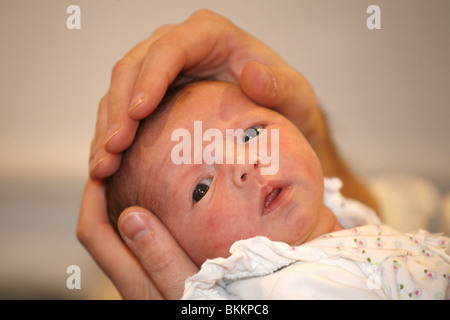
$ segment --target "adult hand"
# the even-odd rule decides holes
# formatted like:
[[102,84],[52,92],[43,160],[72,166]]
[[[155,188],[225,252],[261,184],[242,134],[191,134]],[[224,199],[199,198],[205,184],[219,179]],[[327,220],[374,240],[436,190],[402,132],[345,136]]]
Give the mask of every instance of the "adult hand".
[[151,213],[143,208],[131,207],[123,212],[119,220],[119,227],[123,240],[118,237],[107,217],[106,210],[105,188],[103,183],[89,179],[86,184],[81,205],[77,231],[78,238],[115,285],[123,298],[128,299],[180,299],[184,289],[184,282],[186,278],[196,273],[198,269],[179,246],[161,222]]
[[105,178],[115,172],[120,164],[121,154],[133,141],[139,120],[150,114],[160,102],[167,88],[179,74],[196,77],[213,77],[219,80],[240,83],[243,90],[250,98],[262,105],[275,108],[295,123],[311,141],[323,127],[315,96],[307,81],[297,72],[287,65],[272,49],[239,28],[223,17],[206,10],[202,10],[195,13],[186,21],[178,25],[165,26],[159,29],[148,39],[137,45],[113,67],[110,89],[100,102],[95,136],[91,145],[90,166],[90,174],[92,178]]

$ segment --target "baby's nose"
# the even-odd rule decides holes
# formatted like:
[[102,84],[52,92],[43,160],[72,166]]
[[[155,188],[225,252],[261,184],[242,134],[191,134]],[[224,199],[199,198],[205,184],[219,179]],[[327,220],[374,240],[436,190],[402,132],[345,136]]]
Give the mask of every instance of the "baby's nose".
[[239,187],[243,187],[247,184],[248,180],[252,177],[256,178],[257,172],[260,165],[260,163],[257,159],[252,163],[236,164],[232,165],[233,167],[232,171],[233,179],[234,184]]

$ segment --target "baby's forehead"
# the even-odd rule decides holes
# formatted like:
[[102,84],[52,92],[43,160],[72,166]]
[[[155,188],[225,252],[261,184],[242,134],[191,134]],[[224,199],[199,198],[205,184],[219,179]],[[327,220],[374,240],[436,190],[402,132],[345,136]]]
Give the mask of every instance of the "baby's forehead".
[[234,84],[219,82],[202,82],[204,81],[190,84],[184,87],[173,96],[171,100],[168,100],[164,108],[156,118],[150,121],[145,126],[150,128],[145,133],[145,144],[150,145],[150,141],[158,140],[158,143],[152,145],[163,151],[177,143],[180,140],[174,140],[173,135],[178,133],[183,130],[190,132],[190,138],[194,139],[195,132],[200,132],[201,135],[209,129],[216,129],[225,134],[228,129],[247,129],[249,119],[260,121],[274,115],[267,109],[259,106],[252,101],[241,91],[240,87]]
[[232,112],[235,109],[242,109],[236,106],[243,103],[237,99],[240,88],[235,85],[221,82],[203,81],[188,84],[184,86],[176,92],[157,108],[161,108],[152,114],[141,123],[142,129],[139,133],[139,138],[145,147],[165,148],[170,146],[174,131],[178,129],[184,129],[193,132],[195,122],[201,121],[204,128],[213,126],[218,127],[223,126],[229,121],[236,118],[236,113]]
[[209,82],[202,81],[190,84],[181,90],[177,95],[173,102],[171,109],[171,119],[179,121],[195,120],[208,121],[214,121],[218,123],[226,124],[243,116],[248,112],[252,111],[259,107],[243,93],[238,85],[223,82],[207,81]]

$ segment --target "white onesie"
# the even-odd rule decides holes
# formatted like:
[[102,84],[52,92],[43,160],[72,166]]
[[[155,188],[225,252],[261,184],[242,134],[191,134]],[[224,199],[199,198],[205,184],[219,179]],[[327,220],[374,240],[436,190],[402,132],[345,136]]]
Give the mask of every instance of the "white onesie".
[[378,223],[376,216],[369,209],[357,202],[348,200],[340,195],[339,190],[341,185],[339,180],[325,180],[324,202],[334,211],[341,223],[348,229],[327,234],[302,245],[295,247],[279,242],[274,242],[264,237],[257,237],[236,242],[230,249],[231,256],[227,258],[218,258],[206,261],[199,272],[186,281],[183,299],[450,299],[450,266],[449,247],[450,239],[440,234],[431,234],[422,230],[414,234],[404,234],[382,225],[374,224],[356,227],[351,224]]

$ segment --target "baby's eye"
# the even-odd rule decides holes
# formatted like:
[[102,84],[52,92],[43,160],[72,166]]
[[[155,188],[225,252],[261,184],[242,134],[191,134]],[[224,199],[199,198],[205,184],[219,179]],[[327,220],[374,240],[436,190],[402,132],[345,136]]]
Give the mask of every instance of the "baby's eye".
[[194,202],[198,202],[199,201],[205,196],[208,191],[211,184],[212,179],[210,178],[206,178],[208,179],[203,179],[196,187],[193,193],[193,198]]
[[263,126],[262,125],[258,125],[248,129],[244,132],[243,139],[244,143],[257,136],[262,132],[263,128]]

